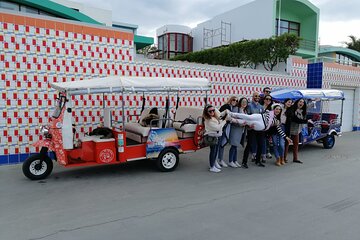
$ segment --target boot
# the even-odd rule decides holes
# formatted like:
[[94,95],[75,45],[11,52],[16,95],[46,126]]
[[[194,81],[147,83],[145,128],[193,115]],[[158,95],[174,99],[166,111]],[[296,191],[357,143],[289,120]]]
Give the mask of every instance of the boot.
[[281,158],[280,157],[276,159],[275,165],[278,166],[282,166],[281,162]]
[[280,163],[281,165],[285,165],[285,161],[284,157],[280,157]]

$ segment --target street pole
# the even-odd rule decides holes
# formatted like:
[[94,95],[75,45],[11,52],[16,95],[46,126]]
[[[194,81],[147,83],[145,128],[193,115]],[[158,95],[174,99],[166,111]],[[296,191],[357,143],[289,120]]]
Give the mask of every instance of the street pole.
[[279,4],[278,15],[278,36],[280,36],[280,27],[281,19],[280,21],[281,13],[280,15],[281,11],[281,0],[279,0]]

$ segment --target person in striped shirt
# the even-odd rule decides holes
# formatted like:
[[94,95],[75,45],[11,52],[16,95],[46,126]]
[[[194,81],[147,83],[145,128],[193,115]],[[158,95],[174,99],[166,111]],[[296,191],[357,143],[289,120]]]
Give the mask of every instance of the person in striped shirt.
[[[280,119],[282,110],[282,108],[280,104],[274,104],[274,105],[271,111],[265,111],[264,113],[256,114],[249,115],[241,113],[235,113],[228,111],[224,111],[227,115],[227,121],[240,123],[241,124],[250,126],[253,129],[257,131],[265,131],[269,129],[271,127],[275,127],[276,131],[281,137],[286,138],[286,139],[290,144],[292,141],[284,132],[281,127],[281,123]],[[237,119],[239,120],[234,120]]]

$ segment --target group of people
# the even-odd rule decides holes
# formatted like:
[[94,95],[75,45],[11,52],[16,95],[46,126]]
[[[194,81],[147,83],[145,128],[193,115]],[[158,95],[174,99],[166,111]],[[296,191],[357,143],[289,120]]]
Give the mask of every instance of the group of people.
[[[271,158],[270,147],[270,143],[272,143],[276,166],[284,166],[287,162],[287,156],[289,144],[293,143],[293,163],[303,163],[298,157],[299,135],[302,129],[303,125],[311,121],[306,118],[307,114],[307,107],[305,99],[298,99],[294,103],[292,99],[287,99],[282,103],[275,103],[270,95],[271,91],[270,87],[265,87],[262,94],[254,92],[250,102],[244,97],[239,98],[235,96],[230,97],[228,100],[219,110],[212,105],[206,105],[204,109],[203,114],[205,128],[204,137],[204,141],[210,148],[209,162],[210,164],[210,172],[220,172],[222,168],[226,167],[239,168],[237,167],[248,168],[248,162],[249,154],[256,165],[260,167],[265,167],[266,158]],[[230,144],[228,164],[224,159],[224,148],[226,144]],[[241,164],[238,161],[238,148],[241,146],[245,147]]]

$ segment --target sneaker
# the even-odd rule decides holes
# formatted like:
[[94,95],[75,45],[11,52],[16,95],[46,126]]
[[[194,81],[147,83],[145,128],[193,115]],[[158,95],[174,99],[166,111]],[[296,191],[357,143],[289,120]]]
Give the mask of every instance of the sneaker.
[[235,161],[234,163],[240,168],[241,168],[241,164],[239,162]]
[[215,161],[215,165],[214,166],[219,169],[221,169],[221,167],[218,161]]
[[248,167],[247,163],[242,163],[242,168],[248,169]]
[[266,163],[266,161],[267,160],[263,159],[262,158],[261,163]]
[[222,171],[221,170],[217,168],[215,166],[211,168],[208,170],[211,172],[217,173]]
[[238,167],[234,162],[230,162],[229,165],[230,167],[234,168],[238,168]]
[[256,163],[256,165],[260,167],[265,167],[265,165],[260,162]]
[[271,153],[267,153],[266,156],[267,159],[271,159],[272,157]]
[[223,160],[219,161],[220,166],[224,167],[228,167],[228,165],[224,162],[226,161]]

